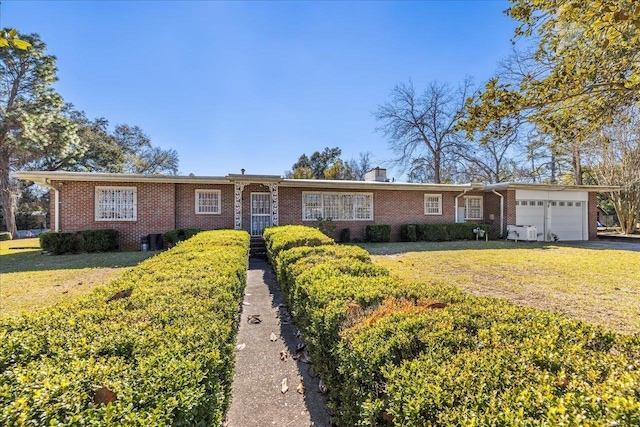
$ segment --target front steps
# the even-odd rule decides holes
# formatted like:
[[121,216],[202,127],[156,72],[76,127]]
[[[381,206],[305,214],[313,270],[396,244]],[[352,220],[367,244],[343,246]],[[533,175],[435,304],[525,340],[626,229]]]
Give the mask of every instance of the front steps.
[[263,237],[251,237],[250,242],[250,257],[256,258],[260,258],[267,259],[267,253],[265,243]]

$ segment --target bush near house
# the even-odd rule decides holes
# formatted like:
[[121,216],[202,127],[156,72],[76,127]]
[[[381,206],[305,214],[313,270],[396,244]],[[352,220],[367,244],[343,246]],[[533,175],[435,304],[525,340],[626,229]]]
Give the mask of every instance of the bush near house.
[[172,230],[165,233],[162,236],[164,240],[169,246],[169,247],[173,246],[179,242],[190,238],[203,231],[203,228],[193,227],[187,227],[189,228],[184,228]]
[[472,223],[448,223],[446,224],[406,224],[401,226],[401,240],[410,242],[415,241],[442,241],[465,240],[472,240],[476,239],[476,234],[472,231],[477,228],[483,229],[488,234],[491,228],[487,225]]
[[391,234],[391,229],[390,225],[382,224],[375,224],[371,225],[367,225],[365,228],[365,239],[367,242],[378,243],[385,242],[389,242]]
[[12,234],[9,232],[0,232],[0,241],[5,241],[12,240]]
[[176,426],[220,425],[229,402],[234,362],[238,306],[246,283],[249,237],[244,231],[209,231],[200,234],[142,263],[111,283],[78,300],[17,318],[0,318],[0,425],[172,425]]
[[[588,423],[603,425],[637,425],[640,421],[640,403],[637,392],[640,381],[640,336],[624,337],[596,326],[568,319],[560,315],[511,304],[503,300],[468,295],[444,283],[399,285],[385,270],[375,266],[357,248],[335,245],[331,249],[300,247],[269,254],[278,266],[277,274],[297,324],[302,332],[316,369],[329,388],[329,399],[339,426],[508,425],[581,425]],[[295,243],[279,227],[271,229],[266,239],[277,238],[281,246],[290,246]]]
[[94,230],[85,230],[74,233],[58,232],[50,232],[39,234],[40,245],[43,250],[58,255],[77,252],[106,252],[118,250],[117,238],[118,234],[117,230],[109,229],[98,229]]

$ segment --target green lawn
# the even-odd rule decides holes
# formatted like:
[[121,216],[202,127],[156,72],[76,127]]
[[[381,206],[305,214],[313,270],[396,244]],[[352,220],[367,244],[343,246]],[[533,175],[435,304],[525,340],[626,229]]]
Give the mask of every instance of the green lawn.
[[505,298],[515,303],[528,305],[548,310],[557,310],[573,317],[600,324],[623,333],[640,333],[640,252],[573,247],[568,245],[533,244],[506,242],[473,242],[434,243],[428,242],[375,244],[361,245],[369,250],[375,263],[386,266],[403,281],[443,282],[452,283],[473,294]]
[[23,239],[0,242],[0,315],[14,315],[24,311],[32,311],[77,297],[88,292],[94,287],[117,277],[130,267],[153,255],[155,252],[120,252],[53,256],[40,254],[38,238],[33,239]]

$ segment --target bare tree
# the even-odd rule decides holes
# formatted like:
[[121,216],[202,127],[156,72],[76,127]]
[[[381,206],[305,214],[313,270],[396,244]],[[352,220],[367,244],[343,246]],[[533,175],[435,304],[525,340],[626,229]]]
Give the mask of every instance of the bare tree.
[[613,192],[609,195],[617,214],[623,234],[630,234],[634,232],[636,224],[640,216],[640,118],[638,106],[630,109],[610,126],[604,129],[594,137],[597,149],[593,151],[590,160],[592,170],[597,183],[601,185],[622,187],[620,192]]
[[360,152],[358,158],[358,159],[353,158],[348,161],[348,166],[351,173],[351,179],[356,180],[363,181],[367,172],[372,169],[373,156],[371,152]]
[[391,92],[391,100],[380,106],[374,115],[381,124],[377,130],[386,136],[390,147],[396,156],[393,162],[409,175],[437,183],[453,179],[447,175],[447,170],[454,169],[462,136],[456,125],[459,118],[464,114],[465,102],[471,87],[471,81],[467,79],[456,89],[444,83],[431,82],[421,95],[417,94],[411,82],[398,84]]

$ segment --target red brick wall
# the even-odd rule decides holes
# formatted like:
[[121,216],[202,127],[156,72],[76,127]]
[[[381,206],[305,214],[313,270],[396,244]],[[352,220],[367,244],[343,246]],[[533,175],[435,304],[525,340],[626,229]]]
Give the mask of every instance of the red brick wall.
[[[234,185],[212,185],[190,184],[175,184],[177,213],[177,224],[176,228],[197,227],[205,229],[234,228]],[[195,190],[200,189],[221,190],[221,214],[195,214]]]
[[[122,249],[135,249],[140,248],[140,240],[144,235],[152,233],[163,233],[174,228],[174,203],[173,184],[151,183],[125,183],[64,181],[64,183],[56,182],[52,183],[60,191],[60,230],[66,232],[74,232],[89,229],[116,229],[119,233],[119,244]],[[137,187],[137,221],[95,221],[95,186],[112,186]]]
[[[409,223],[451,223],[455,221],[455,197],[461,192],[437,192],[390,190],[372,190],[374,201],[374,221],[335,221],[336,229],[334,237],[338,237],[341,229],[350,228],[351,238],[364,239],[366,225],[373,224],[390,224],[392,232],[392,240],[400,240],[400,226]],[[302,221],[302,195],[303,191],[336,192],[350,192],[340,189],[312,189],[284,187],[279,187],[279,202],[280,224],[299,224],[315,226],[317,221]],[[424,194],[442,194],[442,201],[443,215],[424,215]],[[470,192],[465,195],[482,195],[482,192]],[[459,204],[464,204],[463,199],[459,198]],[[356,192],[367,192],[365,191],[352,190]]]

